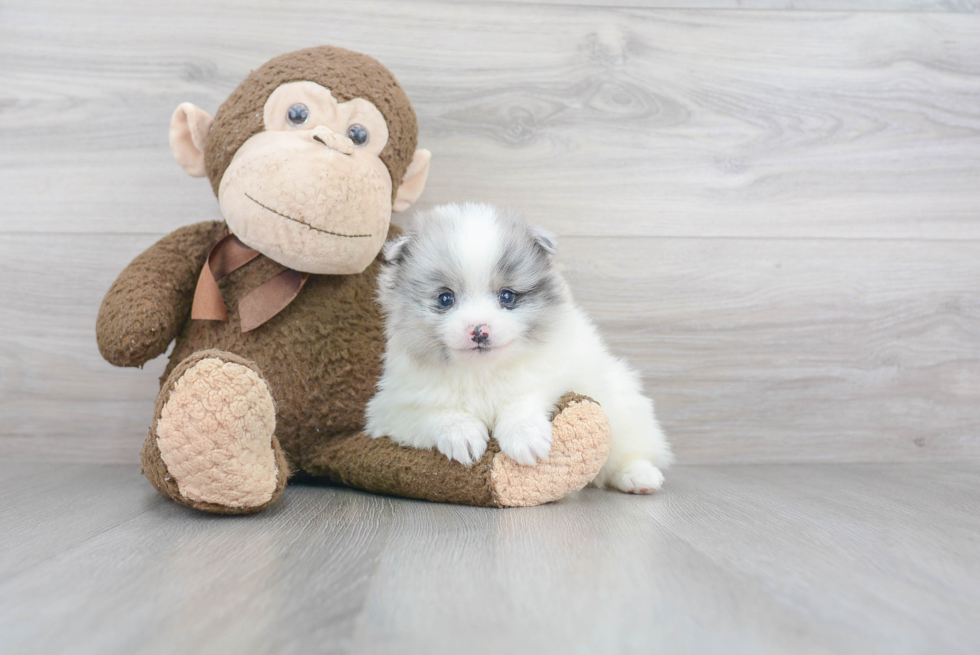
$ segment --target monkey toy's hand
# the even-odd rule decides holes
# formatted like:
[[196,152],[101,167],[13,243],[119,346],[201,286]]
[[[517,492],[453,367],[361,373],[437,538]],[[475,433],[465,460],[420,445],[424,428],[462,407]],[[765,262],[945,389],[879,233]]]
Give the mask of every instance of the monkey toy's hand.
[[156,243],[130,263],[109,289],[100,308],[96,327],[99,350],[105,359],[116,366],[138,367],[165,352],[188,318],[197,280],[211,247],[224,236],[226,228],[223,222],[203,222],[178,229]]

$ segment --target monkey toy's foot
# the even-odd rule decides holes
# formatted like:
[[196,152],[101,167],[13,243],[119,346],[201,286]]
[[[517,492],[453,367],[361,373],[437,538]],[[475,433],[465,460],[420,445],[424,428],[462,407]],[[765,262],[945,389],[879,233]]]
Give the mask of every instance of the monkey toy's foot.
[[434,450],[419,450],[399,445],[385,437],[373,439],[362,432],[331,441],[299,465],[306,473],[370,491],[442,502],[494,507],[534,506],[554,501],[583,488],[596,477],[607,458],[610,444],[610,430],[606,416],[598,404],[585,396],[566,394],[559,402],[552,418],[552,449],[549,457],[535,466],[523,466],[501,452],[495,439],[491,439],[484,455],[479,461],[468,467]]
[[143,473],[161,493],[185,505],[214,513],[239,514],[257,512],[270,505],[281,496],[289,472],[285,457],[275,436],[275,405],[266,383],[254,363],[227,352],[209,350],[196,353],[182,361],[170,374],[158,397],[154,419],[142,451]]
[[490,465],[490,478],[495,504],[502,507],[529,506],[555,501],[584,487],[596,477],[607,458],[610,445],[610,434],[608,422],[599,405],[587,397],[567,393],[560,401],[552,419],[552,447],[549,457],[533,466],[522,465],[501,452],[495,453]]

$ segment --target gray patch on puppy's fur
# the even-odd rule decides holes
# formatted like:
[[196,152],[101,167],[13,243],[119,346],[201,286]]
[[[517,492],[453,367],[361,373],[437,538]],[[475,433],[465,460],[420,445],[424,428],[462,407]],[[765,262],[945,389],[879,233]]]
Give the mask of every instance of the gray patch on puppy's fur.
[[386,333],[389,340],[393,338],[395,330],[413,355],[421,359],[438,358],[445,361],[450,355],[435,333],[441,317],[436,300],[441,292],[461,285],[460,263],[446,245],[452,241],[455,228],[451,223],[440,219],[435,211],[419,220],[426,228],[415,227],[393,243],[391,255],[386,251],[386,263],[379,278],[379,299],[387,316]]
[[539,236],[544,232],[532,226],[518,212],[497,213],[497,224],[500,231],[502,250],[493,275],[497,289],[508,288],[518,293],[513,311],[519,310],[525,315],[524,319],[529,326],[527,334],[529,339],[536,340],[549,325],[548,311],[569,300],[565,285],[554,268],[551,257],[556,252],[553,235],[546,238]]

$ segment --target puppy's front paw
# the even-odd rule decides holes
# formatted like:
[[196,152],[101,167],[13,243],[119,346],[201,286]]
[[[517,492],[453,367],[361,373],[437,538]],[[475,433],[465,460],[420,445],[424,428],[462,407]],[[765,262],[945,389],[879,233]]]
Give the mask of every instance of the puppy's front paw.
[[487,427],[480,421],[472,417],[464,416],[447,422],[437,440],[437,449],[449,459],[458,461],[464,465],[469,466],[482,457],[486,450],[489,437]]
[[611,486],[625,493],[638,494],[650,494],[662,487],[664,480],[662,472],[650,462],[646,460],[637,460],[630,462],[616,473],[611,480]]
[[529,417],[525,416],[500,420],[494,430],[493,435],[497,440],[503,453],[507,455],[522,465],[533,466],[537,464],[538,460],[546,460],[550,454],[552,442],[552,426],[544,415]]

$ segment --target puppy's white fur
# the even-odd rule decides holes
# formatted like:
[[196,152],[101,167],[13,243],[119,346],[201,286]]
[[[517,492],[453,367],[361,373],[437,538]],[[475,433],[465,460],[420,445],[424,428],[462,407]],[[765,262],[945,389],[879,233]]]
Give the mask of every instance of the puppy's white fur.
[[[387,345],[378,393],[367,406],[367,432],[374,437],[387,436],[401,444],[425,449],[432,448],[467,465],[483,456],[491,432],[503,451],[521,464],[532,465],[549,455],[551,444],[550,414],[557,399],[570,390],[598,400],[611,423],[612,443],[609,459],[593,483],[632,493],[651,493],[663,484],[661,469],[673,462],[669,444],[655,417],[652,402],[643,395],[640,377],[622,360],[610,354],[591,319],[573,302],[569,289],[553,265],[554,236],[528,224],[519,216],[482,203],[440,206],[419,217],[416,228],[386,247],[387,263],[380,277],[379,296],[386,314]],[[501,291],[515,291],[516,302],[508,305]],[[446,293],[454,298],[450,308],[440,304]]]

